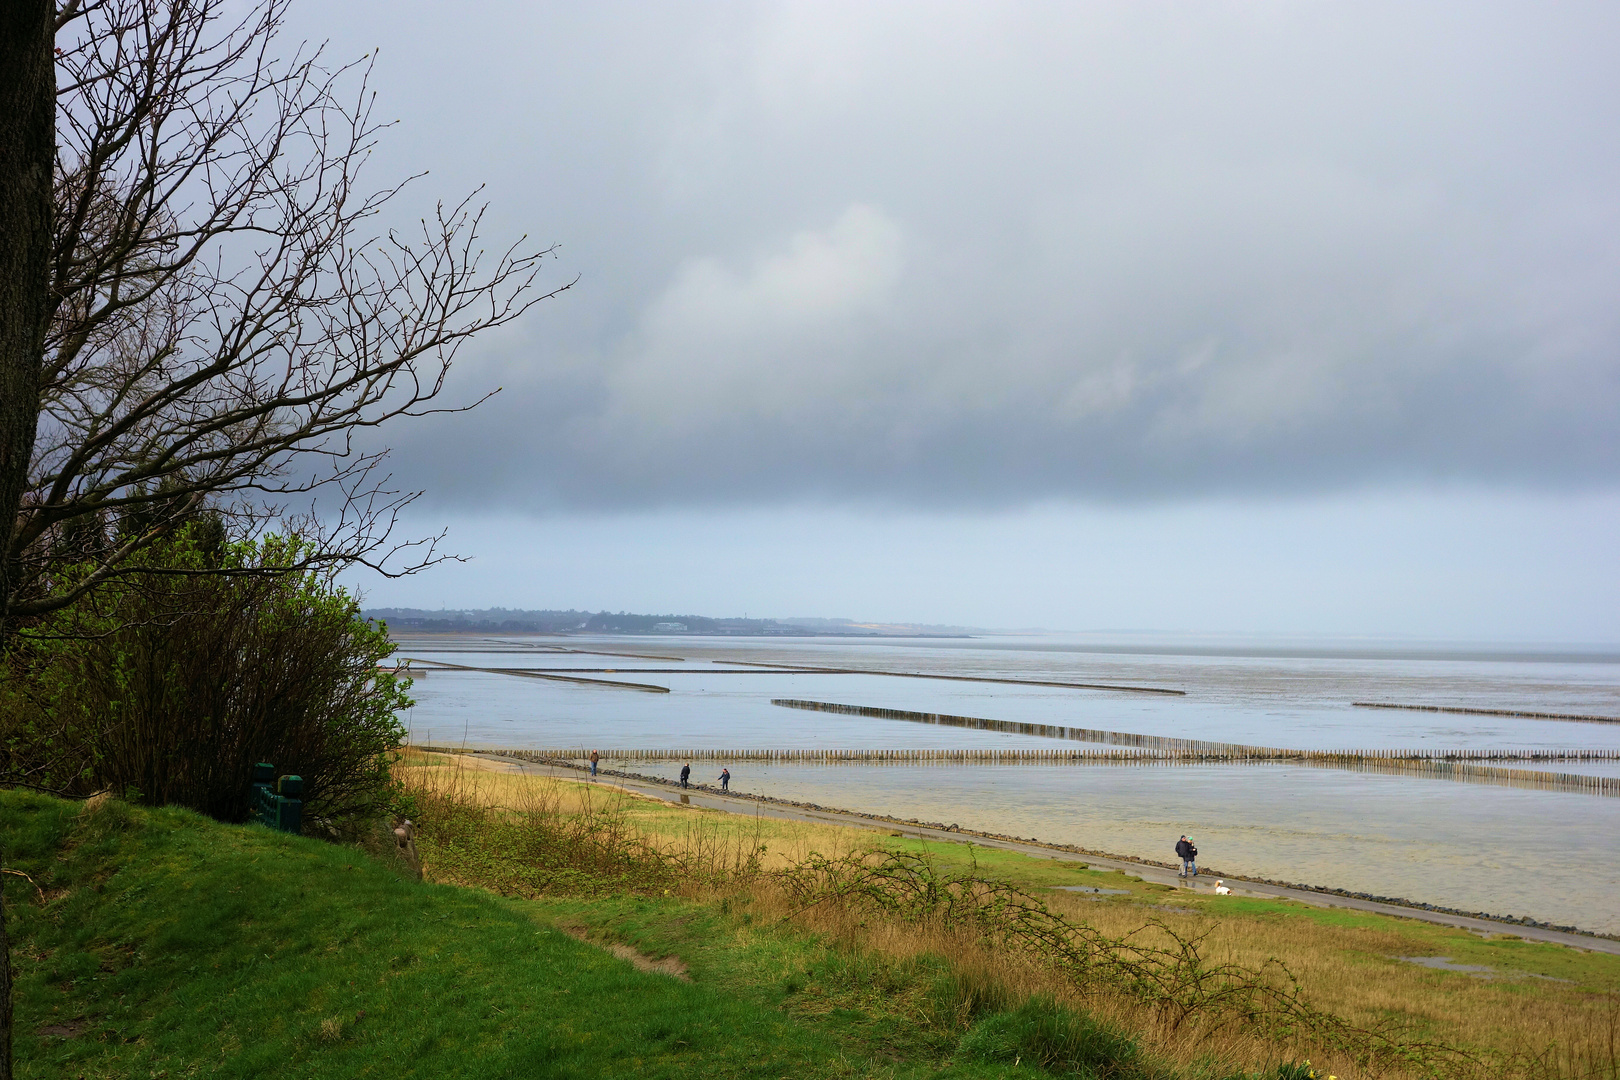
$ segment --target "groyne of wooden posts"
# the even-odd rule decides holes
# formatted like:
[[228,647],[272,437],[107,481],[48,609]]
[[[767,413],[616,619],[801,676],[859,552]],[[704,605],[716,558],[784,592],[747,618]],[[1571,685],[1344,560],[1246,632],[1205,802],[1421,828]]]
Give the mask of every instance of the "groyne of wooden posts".
[[1168,737],[1084,728],[789,699],[772,699],[772,705],[823,712],[1123,746],[1175,754],[1202,761],[1266,760],[1271,761],[1427,761],[1431,762],[1510,761],[1620,761],[1620,750],[1519,750],[1495,748],[1471,749],[1366,749],[1304,750]]
[[[601,756],[625,759],[668,760],[743,761],[769,763],[844,764],[1212,764],[1250,762],[1296,764],[1384,763],[1397,764],[1466,764],[1476,760],[1529,760],[1511,757],[1483,758],[1453,758],[1403,757],[1404,751],[1368,751],[1363,758],[1352,751],[1325,753],[1301,751],[1299,756],[1245,757],[1171,751],[1106,751],[990,748],[904,749],[840,748],[652,749],[597,749]],[[522,751],[550,758],[588,756],[590,748],[573,747]],[[1575,754],[1538,760],[1595,760],[1600,751],[1588,757]],[[516,754],[520,751],[475,749],[479,753]],[[449,752],[452,748],[418,747],[428,752]]]
[[[699,762],[810,765],[942,766],[1053,765],[1158,766],[1229,764],[1260,766],[1283,764],[1585,794],[1620,797],[1620,778],[1473,764],[1466,760],[1395,756],[1402,751],[1370,751],[1360,758],[1353,752],[1337,752],[1335,756],[1302,751],[1296,756],[1235,756],[1168,750],[950,749],[781,748],[777,749],[651,749],[597,748],[601,760],[621,762]],[[556,762],[577,763],[587,759],[592,750],[582,747],[543,749],[483,749],[476,752],[540,763]],[[427,752],[456,752],[455,748],[417,747]]]
[[1457,714],[1572,721],[1590,723],[1620,724],[1620,717],[1584,714],[1436,705],[1377,702],[1352,702],[1353,707],[1376,709],[1418,711]]
[[[992,748],[893,749],[871,748],[707,748],[597,749],[601,759],[623,762],[715,762],[811,765],[1065,765],[1159,766],[1223,764],[1255,765],[1284,764],[1620,797],[1620,778],[1482,764],[1498,762],[1581,762],[1620,761],[1620,750],[1414,749],[1397,748],[1308,750],[1157,736],[1105,730],[791,699],[773,699],[772,704],[789,708],[1111,745],[1128,749]],[[577,763],[589,757],[591,748],[574,747],[547,749],[488,749],[476,751],[529,761]],[[452,748],[419,747],[426,751],[455,752]]]

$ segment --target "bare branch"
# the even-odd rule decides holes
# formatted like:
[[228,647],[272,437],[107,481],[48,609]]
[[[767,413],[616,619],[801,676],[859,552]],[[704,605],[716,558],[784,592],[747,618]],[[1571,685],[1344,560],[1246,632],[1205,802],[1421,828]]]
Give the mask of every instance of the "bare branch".
[[[399,543],[392,537],[401,512],[418,494],[391,489],[377,453],[357,450],[356,434],[398,419],[473,407],[439,402],[451,364],[467,339],[509,322],[575,283],[539,288],[539,275],[556,248],[513,244],[486,255],[478,194],[438,208],[412,235],[377,231],[380,214],[405,183],[366,190],[359,173],[385,125],[373,119],[369,61],[328,68],[322,47],[299,46],[284,60],[275,54],[287,0],[259,0],[245,9],[216,0],[73,0],[58,7],[57,150],[49,328],[41,370],[39,419],[26,491],[4,558],[12,568],[11,613],[34,616],[58,609],[128,572],[129,558],[206,504],[243,537],[289,521],[287,501],[311,501],[295,521],[315,543],[295,569],[358,563],[392,574],[409,573],[442,559],[437,538]],[[97,561],[91,573],[60,574],[64,545]]]

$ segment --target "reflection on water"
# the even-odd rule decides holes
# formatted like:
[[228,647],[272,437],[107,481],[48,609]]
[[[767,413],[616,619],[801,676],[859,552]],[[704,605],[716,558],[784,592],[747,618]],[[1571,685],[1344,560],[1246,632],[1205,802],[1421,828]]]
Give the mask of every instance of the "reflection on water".
[[[410,724],[416,741],[537,748],[1076,747],[1073,742],[780,709],[769,698],[786,697],[1308,749],[1511,747],[1529,749],[1620,748],[1620,725],[1356,709],[1349,702],[1371,700],[1620,715],[1620,663],[1589,658],[1441,659],[1406,656],[1177,656],[1081,652],[1068,639],[884,643],[600,638],[607,650],[687,657],[685,664],[617,657],[610,661],[503,648],[438,654],[456,664],[509,667],[682,667],[683,672],[639,677],[671,687],[669,695],[651,695],[474,672],[436,672],[416,684]],[[995,766],[855,767],[733,766],[734,788],[1167,860],[1176,836],[1193,833],[1208,864],[1226,872],[1308,882],[1620,933],[1620,872],[1611,856],[1620,821],[1620,799],[1288,766]],[[1050,688],[901,679],[873,675],[721,674],[726,659],[1077,681],[1118,681],[1183,688],[1185,698],[1152,698]],[[1544,765],[1555,771],[1617,776],[1616,762]],[[443,639],[406,639],[400,653],[431,660]],[[678,762],[638,770],[678,772]]]

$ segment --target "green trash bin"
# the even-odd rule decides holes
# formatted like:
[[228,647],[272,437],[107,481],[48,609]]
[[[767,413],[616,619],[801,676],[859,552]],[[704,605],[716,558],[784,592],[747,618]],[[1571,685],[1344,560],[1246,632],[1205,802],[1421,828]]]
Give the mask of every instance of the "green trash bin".
[[302,778],[296,775],[287,775],[280,778],[277,782],[278,813],[275,827],[282,831],[297,834],[301,834]]
[[303,786],[302,778],[296,775],[285,775],[276,780],[274,765],[260,761],[255,765],[252,773],[249,820],[285,832],[300,834]]

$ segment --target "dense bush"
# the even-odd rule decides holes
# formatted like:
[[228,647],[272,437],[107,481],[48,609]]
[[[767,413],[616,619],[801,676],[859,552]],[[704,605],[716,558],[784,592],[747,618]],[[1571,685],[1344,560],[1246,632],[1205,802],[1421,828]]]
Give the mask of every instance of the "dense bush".
[[8,643],[0,686],[0,778],[70,794],[109,790],[150,803],[184,805],[229,822],[245,819],[251,765],[262,760],[305,779],[306,816],[334,818],[377,811],[389,792],[388,758],[404,734],[395,714],[411,704],[403,684],[376,667],[393,649],[382,627],[361,619],[356,600],[321,575],[251,573],[294,561],[299,541],[280,537],[228,545],[204,520],[143,555],[142,573],[101,586],[89,600],[18,632]]

